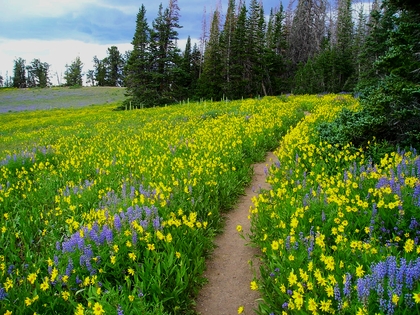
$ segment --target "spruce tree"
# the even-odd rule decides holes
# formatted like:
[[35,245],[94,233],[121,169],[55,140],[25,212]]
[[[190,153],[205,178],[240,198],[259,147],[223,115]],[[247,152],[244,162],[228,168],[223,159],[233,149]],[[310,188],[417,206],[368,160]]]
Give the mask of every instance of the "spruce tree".
[[150,31],[146,17],[146,10],[144,5],[142,5],[139,10],[136,20],[136,29],[131,43],[133,48],[129,55],[124,71],[125,73],[125,84],[129,98],[125,103],[125,108],[134,107],[149,107],[156,104],[157,98],[156,91],[151,87],[152,73],[151,75],[152,69],[150,63],[152,59],[150,49]]
[[232,58],[232,40],[236,25],[235,6],[235,0],[229,0],[227,12],[223,29],[220,35],[220,44],[222,52],[223,66],[223,72],[224,78],[223,91],[226,96],[230,98],[232,94],[231,77],[231,68],[233,63],[236,62]]
[[230,84],[231,88],[229,98],[236,99],[243,97],[246,98],[252,96],[249,90],[246,89],[249,87],[249,70],[250,72],[248,51],[247,47],[249,38],[247,35],[247,10],[245,5],[242,5],[237,19],[236,26],[232,39],[232,50],[231,54],[232,60],[230,72]]
[[159,10],[157,18],[153,22],[153,27],[151,31],[150,42],[152,63],[152,88],[156,91],[158,99],[157,100],[158,104],[172,103],[178,101],[175,96],[179,93],[177,84],[176,75],[180,69],[180,60],[181,62],[180,51],[176,44],[178,37],[178,33],[177,29],[182,28],[179,24],[179,8],[176,0],[169,0],[169,7],[164,10],[162,5],[159,6]]
[[249,79],[247,91],[251,95],[267,95],[266,88],[265,89],[266,82],[263,80],[266,69],[264,54],[265,52],[264,47],[266,46],[265,41],[265,22],[263,6],[256,0],[251,0],[249,10],[249,15],[247,21],[248,43],[248,62],[249,72],[247,75]]
[[83,68],[83,64],[80,58],[81,57],[76,57],[74,61],[69,65],[66,65],[66,69],[64,74],[64,78],[66,81],[65,85],[68,86],[82,86],[83,84],[82,76],[83,76],[82,70]]
[[14,60],[14,70],[13,83],[13,87],[18,88],[25,88],[26,86],[26,73],[25,60],[19,57],[19,58]]
[[123,86],[123,72],[124,62],[123,57],[116,46],[112,46],[107,49],[107,56],[104,61],[106,68],[106,84],[109,86]]
[[219,27],[220,19],[220,14],[218,10],[216,10],[213,15],[210,32],[209,40],[208,40],[204,54],[203,70],[199,80],[198,95],[200,97],[210,99],[210,98],[219,99],[223,97],[222,87],[223,85],[223,63],[222,54],[220,46],[220,31]]
[[42,62],[38,59],[34,59],[26,68],[28,74],[27,81],[27,86],[30,87],[39,87],[43,88],[47,87],[50,83],[49,78],[49,70],[50,66],[47,62]]
[[335,81],[337,86],[330,92],[338,92],[344,90],[351,91],[354,87],[354,82],[349,81],[353,74],[354,68],[353,45],[353,26],[351,4],[351,0],[338,0],[338,14],[336,23],[335,38],[336,41],[334,47],[336,54],[334,61],[335,70],[336,76]]

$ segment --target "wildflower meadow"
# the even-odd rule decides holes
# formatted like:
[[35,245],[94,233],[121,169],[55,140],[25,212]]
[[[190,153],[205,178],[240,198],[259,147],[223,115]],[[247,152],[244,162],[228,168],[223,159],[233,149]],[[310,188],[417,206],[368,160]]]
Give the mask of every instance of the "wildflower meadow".
[[353,148],[350,143],[342,147],[320,141],[317,135],[317,126],[322,122],[331,120],[339,108],[338,103],[357,111],[357,102],[350,98],[346,99],[339,96],[334,100],[326,101],[324,97],[318,102],[312,112],[291,129],[281,141],[276,153],[280,161],[270,168],[268,180],[272,186],[271,190],[262,192],[253,200],[254,206],[250,211],[252,226],[252,243],[262,249],[261,279],[251,284],[262,292],[263,302],[260,306],[260,314],[417,314],[420,310],[420,239],[420,158],[415,149],[376,155],[374,138],[367,148]]
[[140,110],[115,111],[115,104],[68,109],[43,110],[1,114],[0,174],[0,314],[193,314],[195,296],[205,281],[203,274],[206,259],[213,250],[213,238],[223,227],[222,214],[232,207],[252,176],[251,164],[262,159],[268,150],[276,150],[279,161],[267,170],[270,189],[259,194],[250,210],[251,230],[250,241],[261,250],[261,276],[250,283],[251,288],[262,292],[259,314],[402,314],[419,310],[420,294],[419,224],[420,188],[420,160],[415,150],[398,151],[382,156],[372,154],[376,145],[373,139],[369,148],[355,149],[351,144],[341,147],[320,141],[316,129],[320,123],[332,120],[342,107],[358,110],[358,101],[350,96],[336,95],[288,96],[218,102],[203,102]]
[[115,111],[115,105],[94,106],[72,109],[53,109],[0,115],[1,132],[0,157],[0,314],[179,314],[192,313],[194,296],[205,280],[202,276],[206,258],[212,250],[212,239],[222,226],[221,212],[229,210],[252,176],[251,162],[262,158],[267,150],[274,149],[289,127],[303,118],[304,110],[297,99],[275,97],[220,103],[204,102],[143,110]]

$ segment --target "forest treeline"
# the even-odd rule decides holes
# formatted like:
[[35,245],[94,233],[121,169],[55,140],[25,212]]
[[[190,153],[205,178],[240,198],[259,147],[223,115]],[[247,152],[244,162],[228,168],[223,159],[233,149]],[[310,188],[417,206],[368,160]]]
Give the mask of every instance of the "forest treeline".
[[[183,51],[177,46],[178,38],[180,9],[176,0],[170,0],[166,9],[161,4],[156,18],[149,24],[143,4],[138,11],[131,51],[121,54],[115,46],[108,48],[107,57],[101,60],[94,56],[94,69],[86,72],[86,82],[92,85],[126,86],[128,96],[125,106],[129,103],[131,108],[156,106],[189,100],[208,99],[235,99],[287,93],[302,94],[353,92],[360,96],[363,109],[359,114],[344,112],[340,117],[340,126],[324,126],[322,133],[325,139],[335,142],[353,141],[360,144],[370,135],[383,135],[386,140],[401,142],[409,139],[407,143],[420,142],[419,134],[420,18],[420,4],[405,0],[374,0],[369,6],[355,3],[350,0],[338,0],[332,3],[326,0],[293,0],[286,8],[281,4],[267,12],[259,0],[250,0],[247,6],[243,0],[229,0],[226,12],[221,12],[220,7],[211,13],[209,19],[204,15],[199,42],[192,44],[189,36]],[[48,64],[36,59],[27,67],[24,60],[15,59],[14,76],[8,83],[16,87],[47,86],[49,81]],[[64,85],[82,85],[82,61],[77,57],[66,69]]]

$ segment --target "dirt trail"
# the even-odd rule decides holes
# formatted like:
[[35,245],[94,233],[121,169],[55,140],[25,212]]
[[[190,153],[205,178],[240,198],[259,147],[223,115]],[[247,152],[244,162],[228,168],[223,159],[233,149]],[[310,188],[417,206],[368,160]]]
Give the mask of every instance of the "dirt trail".
[[[238,314],[238,307],[243,306],[245,315],[255,314],[254,309],[257,309],[259,296],[258,291],[254,291],[250,289],[250,283],[253,279],[253,269],[258,272],[258,260],[255,256],[259,250],[246,245],[248,242],[248,236],[245,240],[240,237],[236,229],[237,225],[241,225],[245,236],[249,234],[250,222],[248,218],[249,210],[252,205],[251,198],[257,194],[261,188],[268,190],[269,186],[265,181],[266,175],[264,170],[277,160],[273,153],[268,153],[265,161],[254,165],[254,175],[252,181],[245,191],[245,195],[241,196],[238,203],[233,210],[226,215],[226,223],[223,234],[217,236],[215,240],[216,248],[212,256],[207,263],[207,269],[204,275],[208,278],[209,282],[203,287],[197,299],[197,304],[196,311],[203,315],[229,315]],[[252,269],[249,263],[252,259]]]

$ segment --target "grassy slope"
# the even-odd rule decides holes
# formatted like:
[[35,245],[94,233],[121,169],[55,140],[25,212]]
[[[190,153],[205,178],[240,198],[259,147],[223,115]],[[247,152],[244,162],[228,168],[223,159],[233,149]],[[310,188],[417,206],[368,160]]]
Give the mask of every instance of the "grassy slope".
[[119,102],[124,99],[125,88],[113,87],[85,87],[76,89],[65,87],[52,87],[54,88],[36,89],[0,89],[0,113],[12,112],[30,110],[47,109],[79,107],[96,104],[104,104],[108,103]]

